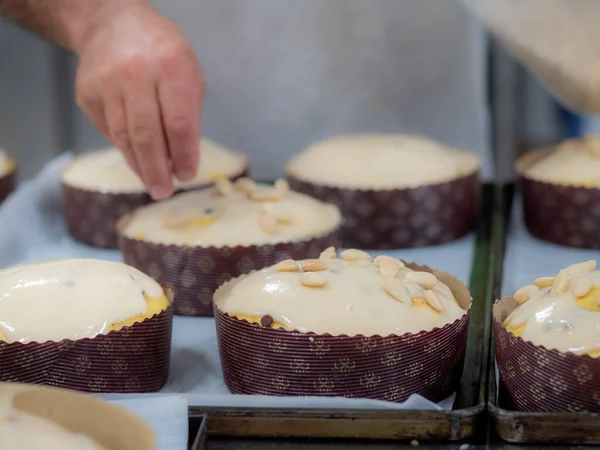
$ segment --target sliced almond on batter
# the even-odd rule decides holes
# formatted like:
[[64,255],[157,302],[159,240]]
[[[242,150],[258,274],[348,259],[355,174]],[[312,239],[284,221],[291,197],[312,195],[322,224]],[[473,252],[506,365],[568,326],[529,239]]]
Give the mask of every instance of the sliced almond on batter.
[[432,273],[420,271],[412,271],[406,273],[406,279],[412,281],[420,286],[425,289],[431,290],[437,285],[438,281],[436,277]]
[[410,295],[407,289],[402,280],[393,278],[386,281],[383,286],[385,291],[392,297],[396,300],[408,306],[412,306],[412,300]]
[[327,279],[322,273],[318,272],[304,272],[301,277],[301,284],[307,287],[318,288],[323,287],[327,285]]
[[330,259],[336,259],[337,255],[336,252],[336,248],[332,246],[331,246],[322,251],[320,255],[319,254],[319,259],[325,260]]
[[556,277],[540,277],[536,279],[534,283],[538,288],[542,289],[553,285],[555,278]]
[[300,262],[302,269],[306,272],[313,272],[324,271],[328,268],[326,264],[319,260],[308,260]]
[[435,310],[439,312],[443,312],[444,310],[443,304],[441,302],[436,295],[432,290],[426,290],[424,293],[424,298],[427,304]]
[[516,291],[513,295],[513,297],[518,304],[523,304],[527,302],[530,298],[533,292],[540,290],[537,286],[533,285],[529,285],[521,288]]
[[275,268],[280,272],[298,272],[299,270],[299,265],[296,261],[291,259],[287,259],[276,264]]
[[369,260],[371,259],[370,255],[366,252],[361,250],[355,249],[347,249],[341,252],[341,259],[345,261],[350,261]]

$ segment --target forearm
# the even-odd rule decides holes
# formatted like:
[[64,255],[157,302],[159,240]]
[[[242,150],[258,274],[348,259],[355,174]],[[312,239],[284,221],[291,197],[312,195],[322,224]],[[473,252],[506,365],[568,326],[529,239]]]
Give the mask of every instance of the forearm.
[[29,30],[66,48],[76,52],[81,44],[96,25],[101,22],[104,16],[120,8],[126,8],[133,5],[147,4],[148,0],[0,0],[0,12]]

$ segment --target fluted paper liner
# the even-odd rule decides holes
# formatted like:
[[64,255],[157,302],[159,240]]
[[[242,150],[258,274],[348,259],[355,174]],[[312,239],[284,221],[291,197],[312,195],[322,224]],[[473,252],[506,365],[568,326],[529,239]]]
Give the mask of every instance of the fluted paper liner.
[[[413,334],[366,337],[362,335],[351,336],[308,333],[275,329],[235,318],[215,307],[217,336],[224,379],[230,391],[235,394],[257,394],[279,396],[320,396],[376,399],[402,403],[412,394],[419,394],[436,403],[450,396],[456,389],[461,373],[466,345],[469,311],[471,299],[468,290],[463,283],[451,275],[422,266],[406,264],[410,267],[433,272],[440,280],[448,284],[458,301],[466,310],[463,317],[444,327]],[[215,294],[215,300],[226,295],[231,287],[245,275],[222,286]]]
[[120,407],[103,401],[92,396],[78,393],[69,390],[12,383],[0,383],[0,400],[4,403],[6,399],[11,409],[50,421],[72,432],[90,437],[98,444],[104,448],[111,450],[157,450],[157,445],[155,433],[149,424],[136,415]]
[[310,183],[287,173],[287,179],[292,189],[329,203],[335,204],[341,210],[344,221],[342,233],[342,242],[345,247],[368,249],[393,249],[419,247],[437,245],[457,239],[467,234],[475,229],[479,214],[480,190],[479,171],[442,184],[428,185],[416,188],[381,190],[351,189]]
[[501,406],[522,411],[541,412],[578,412],[583,411],[600,412],[600,360],[589,356],[550,350],[527,341],[507,331],[501,324],[518,305],[510,295],[495,303],[493,310],[493,319],[496,360],[500,375],[500,381],[505,388],[506,394],[500,398]]
[[530,152],[521,157],[517,163],[518,183],[523,201],[523,210],[526,227],[531,234],[537,238],[557,244],[572,247],[592,249],[600,249],[600,189],[548,183],[531,179],[524,175],[525,169],[546,156],[551,150],[543,149]]
[[[159,391],[166,383],[169,371],[173,312],[171,305],[166,310],[150,318],[130,326],[91,338],[53,342],[8,343],[0,340],[0,382],[9,382],[39,384],[95,393],[142,393]],[[169,301],[173,298],[168,291]]]
[[15,163],[11,161],[12,166],[8,172],[0,176],[0,204],[13,192],[16,186],[17,172]]
[[[62,183],[63,210],[69,233],[74,239],[94,247],[118,249],[118,237],[116,225],[120,218],[140,207],[154,202],[147,193],[119,193],[103,192],[78,188]],[[178,192],[202,189],[210,187],[213,183],[201,184],[203,185],[192,186]],[[234,175],[229,179],[233,181],[241,177],[246,176],[247,168],[241,173]]]
[[284,259],[305,259],[317,257],[324,248],[340,245],[340,227],[338,226],[322,234],[300,240],[261,245],[226,247],[216,247],[184,246],[161,244],[127,237],[122,232],[133,217],[129,215],[121,219],[117,227],[120,234],[120,245],[125,263],[139,269],[170,289],[174,295],[174,314],[190,316],[213,316],[212,298],[215,290],[225,282],[240,275],[275,264]]

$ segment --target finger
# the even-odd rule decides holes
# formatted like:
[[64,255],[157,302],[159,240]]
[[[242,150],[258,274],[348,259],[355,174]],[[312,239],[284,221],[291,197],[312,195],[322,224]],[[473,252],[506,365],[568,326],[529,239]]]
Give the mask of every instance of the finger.
[[199,159],[200,122],[200,101],[203,83],[198,82],[199,78],[196,73],[195,62],[190,58],[183,57],[178,53],[172,53],[162,57],[161,78],[158,91],[163,126],[173,171],[179,180],[188,181],[196,175]]
[[129,136],[135,157],[144,182],[151,196],[156,200],[167,198],[173,194],[173,187],[166,146],[162,126],[156,87],[149,83],[140,82],[137,78],[138,83],[130,86],[128,91],[125,95],[125,105]]
[[131,143],[127,122],[124,99],[120,96],[115,96],[106,100],[105,104],[106,120],[111,143],[120,150],[132,170],[143,180],[142,173]]
[[84,95],[78,92],[76,98],[76,102],[80,108],[105,139],[110,142],[111,140],[106,120],[105,113],[102,101],[98,98]]

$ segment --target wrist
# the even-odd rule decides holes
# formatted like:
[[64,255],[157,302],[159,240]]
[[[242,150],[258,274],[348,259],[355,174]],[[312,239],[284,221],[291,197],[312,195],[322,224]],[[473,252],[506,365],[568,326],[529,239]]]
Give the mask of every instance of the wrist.
[[101,28],[110,24],[121,15],[130,13],[131,10],[142,8],[152,8],[149,0],[109,0],[91,1],[87,0],[81,3],[81,8],[71,12],[70,17],[64,18],[67,25],[67,46],[70,50],[79,55],[84,47],[86,42]]

